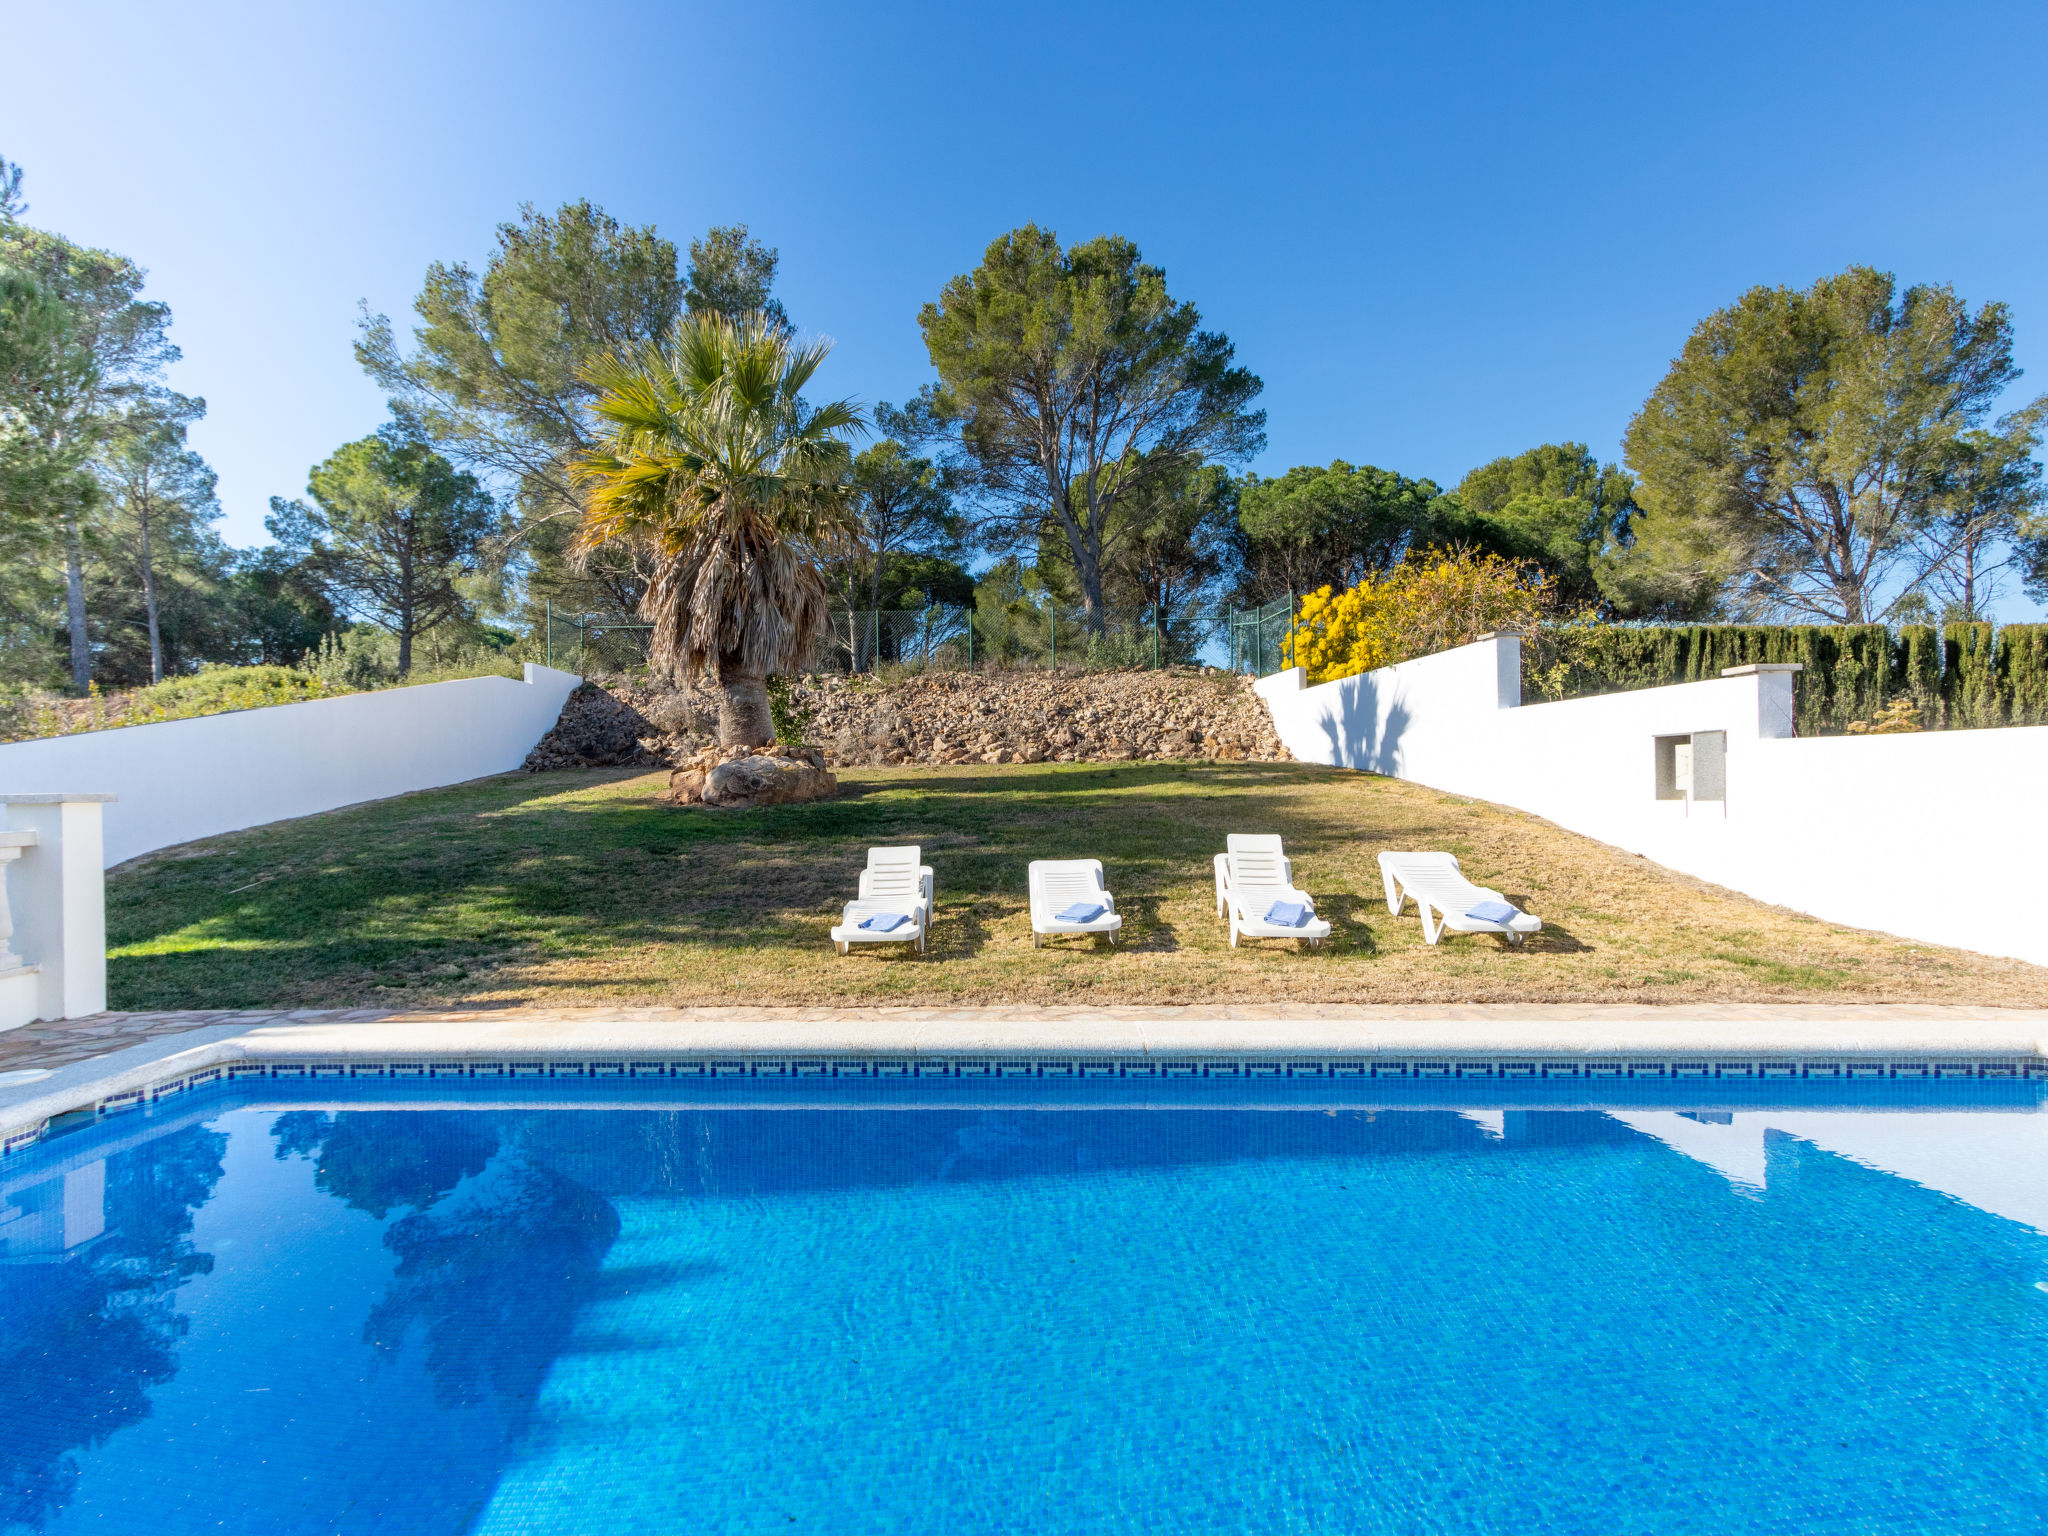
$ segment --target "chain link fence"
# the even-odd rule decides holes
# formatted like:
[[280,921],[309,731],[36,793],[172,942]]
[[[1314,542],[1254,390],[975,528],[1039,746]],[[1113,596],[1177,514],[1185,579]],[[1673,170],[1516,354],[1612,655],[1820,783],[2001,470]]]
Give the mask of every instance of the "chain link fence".
[[547,665],[584,675],[636,672],[646,666],[652,625],[614,620],[601,615],[560,613],[550,606],[545,610],[543,656]]
[[1296,601],[1292,593],[1256,609],[1230,611],[1227,619],[1230,649],[1230,670],[1263,676],[1278,672],[1286,665],[1287,641],[1293,629]]
[[956,670],[970,668],[986,657],[978,657],[970,608],[935,605],[917,610],[839,610],[832,615],[827,630],[814,646],[812,671],[873,672],[881,664],[898,664],[922,670]]
[[[1078,615],[1040,603],[1013,603],[995,611],[940,605],[908,610],[834,610],[814,641],[804,672],[872,673],[883,668],[947,671],[1013,667],[1153,667],[1175,664],[1175,643],[1153,628],[1118,615],[1107,634],[1091,638]],[[549,608],[545,615],[545,660],[549,665],[585,674],[635,672],[646,667],[651,626],[597,615],[563,613]]]

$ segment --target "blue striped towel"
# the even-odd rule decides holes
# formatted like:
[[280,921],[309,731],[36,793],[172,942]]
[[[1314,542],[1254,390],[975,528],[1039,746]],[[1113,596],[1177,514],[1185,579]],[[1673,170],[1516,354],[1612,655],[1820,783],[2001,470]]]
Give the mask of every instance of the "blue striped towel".
[[1077,902],[1054,914],[1056,921],[1075,923],[1085,923],[1093,921],[1102,915],[1105,909],[1099,904],[1083,902]]
[[1521,914],[1518,909],[1504,901],[1488,900],[1480,903],[1469,909],[1465,915],[1470,919],[1501,924],[1505,924]]
[[1302,902],[1281,901],[1273,903],[1266,914],[1264,921],[1274,926],[1297,927],[1303,924],[1308,914],[1308,907]]
[[857,925],[861,928],[879,932],[888,932],[911,922],[911,918],[905,915],[894,913],[878,913],[865,918]]

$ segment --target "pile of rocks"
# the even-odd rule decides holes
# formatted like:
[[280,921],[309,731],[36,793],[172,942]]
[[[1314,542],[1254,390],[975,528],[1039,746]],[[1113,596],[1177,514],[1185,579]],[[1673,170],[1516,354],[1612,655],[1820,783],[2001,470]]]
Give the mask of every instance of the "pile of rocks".
[[736,807],[795,803],[830,798],[839,792],[836,777],[826,769],[823,754],[814,748],[776,745],[760,749],[744,747],[706,748],[672,772],[666,799],[673,803]]
[[847,764],[1217,759],[1287,760],[1264,701],[1252,692],[1249,678],[1211,669],[1181,668],[1156,671],[927,673],[886,685],[865,677],[808,679],[800,702],[813,711],[809,736],[827,745],[834,762]]
[[[792,707],[808,719],[804,737],[822,748],[817,766],[1164,759],[1288,760],[1266,707],[1245,676],[1206,668],[1174,668],[1156,671],[1096,672],[1011,671],[926,673],[891,682],[869,676],[808,678],[789,696]],[[530,771],[579,766],[645,766],[710,771],[703,754],[716,743],[717,695],[705,687],[607,679],[578,689],[524,766]]]
[[716,740],[717,698],[707,689],[611,679],[584,683],[571,693],[554,727],[537,744],[523,764],[525,771],[536,772],[568,768],[622,766],[658,767],[679,765]]

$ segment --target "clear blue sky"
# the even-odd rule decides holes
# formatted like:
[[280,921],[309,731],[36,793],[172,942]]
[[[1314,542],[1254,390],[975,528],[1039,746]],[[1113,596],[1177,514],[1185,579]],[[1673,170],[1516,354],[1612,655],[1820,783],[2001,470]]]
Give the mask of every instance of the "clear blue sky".
[[1605,458],[1695,321],[1754,283],[1798,284],[1860,261],[2014,306],[2027,396],[2048,389],[2048,5],[2006,4],[1435,6],[574,4],[113,4],[11,6],[0,89],[0,151],[26,166],[31,222],[132,255],[176,314],[177,385],[211,403],[195,440],[220,471],[227,536],[254,544],[269,495],[300,493],[308,465],[379,423],[382,402],[349,355],[358,299],[403,321],[430,260],[485,261],[499,220],[582,196],[684,242],[713,223],[744,222],[782,253],[781,296],[798,324],[838,341],[823,389],[897,401],[930,377],[914,314],[1002,230],[1036,219],[1074,240],[1110,230],[1132,238],[1265,380],[1270,442],[1261,471],[1341,457],[1453,482],[1473,464],[1547,440],[1583,439]]

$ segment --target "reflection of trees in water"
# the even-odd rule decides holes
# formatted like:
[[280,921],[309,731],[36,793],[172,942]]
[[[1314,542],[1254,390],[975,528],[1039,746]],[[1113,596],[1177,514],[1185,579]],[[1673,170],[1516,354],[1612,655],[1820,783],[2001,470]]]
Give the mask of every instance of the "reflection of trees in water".
[[537,1162],[518,1141],[504,1147],[493,1117],[469,1113],[414,1111],[281,1114],[273,1127],[278,1156],[312,1155],[318,1188],[381,1220],[400,1206],[411,1210],[387,1228],[383,1241],[400,1259],[385,1297],[371,1311],[363,1337],[388,1359],[396,1356],[415,1322],[426,1332],[427,1368],[443,1406],[494,1405],[516,1419],[533,1396],[620,1224],[608,1203],[581,1184]]
[[422,1322],[428,1335],[428,1367],[444,1406],[495,1402],[516,1412],[528,1406],[573,1320],[574,1313],[620,1227],[610,1204],[581,1185],[514,1152],[495,1159],[485,1171],[438,1204],[395,1222],[384,1240],[400,1257],[398,1272],[384,1299],[371,1311],[365,1337],[391,1355],[411,1323]]
[[294,1155],[314,1156],[316,1188],[381,1221],[397,1206],[424,1209],[467,1177],[479,1173],[497,1149],[497,1135],[489,1122],[476,1115],[398,1111],[351,1111],[332,1116],[310,1110],[280,1114],[272,1127],[279,1159]]
[[226,1135],[194,1125],[109,1158],[104,1199],[105,1236],[61,1261],[12,1265],[0,1275],[0,1524],[39,1529],[73,1497],[80,1472],[77,1454],[150,1414],[149,1388],[177,1373],[176,1345],[188,1323],[175,1309],[175,1292],[186,1279],[212,1270],[212,1256],[191,1250],[193,1213],[210,1198],[221,1174]]

